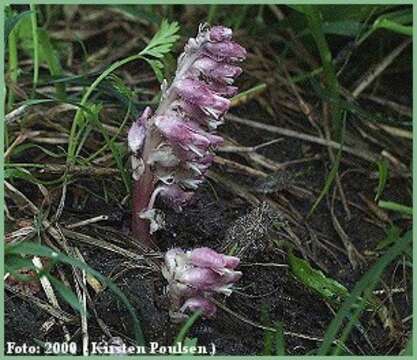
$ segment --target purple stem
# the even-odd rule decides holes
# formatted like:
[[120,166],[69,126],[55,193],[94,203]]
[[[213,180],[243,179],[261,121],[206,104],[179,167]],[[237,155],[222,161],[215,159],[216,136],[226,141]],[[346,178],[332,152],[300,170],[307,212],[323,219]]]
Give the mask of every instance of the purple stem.
[[147,166],[143,175],[138,181],[134,181],[133,188],[133,204],[132,225],[132,229],[134,237],[138,239],[142,244],[148,247],[152,247],[153,244],[151,235],[150,234],[150,229],[149,221],[145,219],[142,219],[137,215],[147,208],[150,198],[153,192],[154,187],[152,174],[148,166]]

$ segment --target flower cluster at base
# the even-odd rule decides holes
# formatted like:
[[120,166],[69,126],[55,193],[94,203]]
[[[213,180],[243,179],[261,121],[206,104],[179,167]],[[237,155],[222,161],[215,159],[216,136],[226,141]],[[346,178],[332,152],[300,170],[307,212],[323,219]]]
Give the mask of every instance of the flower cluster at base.
[[[140,197],[150,199],[146,206],[134,207],[135,213],[142,221],[150,221],[150,233],[156,231],[160,225],[156,219],[158,213],[153,207],[157,195],[177,211],[181,211],[183,206],[190,200],[194,192],[203,181],[206,173],[213,160],[213,156],[210,151],[222,144],[223,138],[211,132],[223,121],[223,117],[230,107],[230,97],[236,94],[237,88],[232,86],[234,79],[243,71],[235,63],[245,60],[246,50],[232,40],[232,30],[222,26],[209,27],[201,24],[197,37],[189,39],[178,61],[177,70],[172,84],[168,87],[166,81],[162,84],[161,102],[154,115],[148,106],[139,119],[135,121],[129,131],[128,142],[132,155],[133,178],[139,184],[142,177],[152,177],[151,181],[141,181]],[[152,189],[143,189],[144,185]]]
[[208,298],[215,294],[220,293],[229,296],[232,292],[232,287],[242,276],[242,272],[234,270],[240,264],[240,259],[236,257],[220,254],[209,248],[203,247],[189,251],[185,251],[179,248],[175,248],[168,251],[165,255],[165,265],[162,270],[163,275],[168,282],[168,294],[171,303],[170,316],[173,321],[181,321],[187,318],[187,312],[191,312],[201,310],[204,317],[210,318],[214,316],[216,312],[216,306]]

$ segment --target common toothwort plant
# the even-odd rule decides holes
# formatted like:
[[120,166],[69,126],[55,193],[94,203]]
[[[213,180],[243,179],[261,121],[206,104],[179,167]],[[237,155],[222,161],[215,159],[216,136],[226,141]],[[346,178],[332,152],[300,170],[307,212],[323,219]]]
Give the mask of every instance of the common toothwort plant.
[[210,28],[206,25],[200,25],[198,35],[188,41],[178,60],[176,74],[170,86],[164,81],[161,87],[161,101],[154,114],[149,106],[133,124],[128,133],[128,142],[132,155],[132,163],[134,184],[133,193],[133,210],[132,229],[135,236],[146,245],[151,245],[151,234],[161,226],[161,214],[154,206],[158,196],[177,212],[190,200],[194,192],[203,181],[206,173],[213,160],[213,155],[210,151],[222,144],[223,138],[212,133],[223,121],[223,117],[230,107],[230,97],[236,94],[237,88],[232,86],[234,79],[242,72],[241,68],[235,65],[246,58],[246,50],[238,44],[232,41],[232,30],[222,26],[215,26]]
[[170,299],[170,316],[173,321],[183,321],[187,316],[187,312],[192,312],[200,309],[205,317],[209,318],[214,316],[216,312],[216,306],[210,301],[210,297],[218,293],[229,296],[232,292],[232,287],[242,276],[242,272],[234,270],[239,265],[240,259],[236,257],[220,254],[209,248],[204,247],[202,248],[197,248],[191,251],[185,251],[179,248],[175,248],[168,251],[165,255],[165,265],[162,270],[163,275],[168,282],[167,293]]

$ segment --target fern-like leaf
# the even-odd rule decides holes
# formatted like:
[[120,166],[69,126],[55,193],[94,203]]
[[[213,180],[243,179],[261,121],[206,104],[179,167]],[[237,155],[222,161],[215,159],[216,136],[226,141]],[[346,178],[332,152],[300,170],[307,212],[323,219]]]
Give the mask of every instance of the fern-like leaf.
[[174,44],[179,38],[177,34],[179,27],[178,23],[176,22],[169,23],[165,18],[161,24],[160,29],[154,36],[146,47],[141,53],[142,56],[150,56],[156,58],[163,58],[163,56],[171,50]]

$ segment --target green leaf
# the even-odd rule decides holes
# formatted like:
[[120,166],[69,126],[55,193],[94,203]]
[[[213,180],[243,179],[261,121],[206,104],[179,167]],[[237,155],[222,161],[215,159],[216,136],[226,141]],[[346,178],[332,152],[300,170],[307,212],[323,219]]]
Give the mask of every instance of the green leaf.
[[332,60],[332,55],[325,36],[322,30],[322,18],[323,16],[318,7],[311,5],[303,5],[308,26],[314,39],[319,52],[323,68],[325,84],[328,89],[335,97],[337,101],[330,104],[330,108],[332,120],[333,133],[337,141],[340,141],[343,122],[341,109],[339,101],[340,97],[340,86]]
[[84,314],[84,310],[77,297],[71,289],[66,286],[63,282],[57,279],[53,276],[49,274],[45,275],[49,280],[58,293],[70,306],[81,314]]
[[413,216],[413,211],[412,207],[411,207],[394,202],[381,200],[378,202],[378,206],[385,209],[398,212],[405,215],[409,216]]
[[284,330],[282,322],[276,322],[275,326],[276,332],[275,338],[276,346],[276,355],[281,356],[285,356],[285,345]]
[[163,55],[169,52],[174,44],[179,38],[177,34],[179,27],[178,23],[176,22],[169,23],[165,18],[162,22],[159,30],[154,36],[149,43],[141,53],[141,55],[146,56],[151,56],[159,58],[163,57]]
[[[98,118],[98,114],[100,110],[98,107],[96,112],[95,110],[90,114],[85,114],[88,123],[92,123],[99,130],[103,136],[106,144],[110,149],[113,155],[113,157],[119,170],[127,192],[128,193],[130,192],[131,184],[131,178],[128,173],[126,167],[123,162],[122,155],[120,148],[118,148],[114,141],[110,138],[108,133],[106,129]],[[92,106],[95,107],[95,105]]]
[[[327,329],[318,353],[318,355],[327,355],[332,348],[335,339],[346,319],[349,319],[339,340],[340,344],[344,344],[352,328],[358,321],[359,316],[365,307],[366,299],[372,298],[372,292],[381,279],[382,274],[385,268],[398,256],[409,247],[412,242],[412,231],[408,231],[402,238],[398,240],[356,284],[350,295],[343,304]],[[356,303],[358,299],[362,299],[359,305],[358,303],[353,314],[351,312],[352,306]],[[342,346],[338,346],[333,354],[336,355],[343,349]],[[363,294],[362,298],[359,297]]]
[[184,339],[195,322],[199,319],[202,314],[202,310],[199,310],[195,312],[194,311],[193,315],[188,318],[185,322],[180,331],[175,339],[174,344],[175,345],[184,341]]
[[308,288],[316,292],[324,299],[334,304],[340,304],[349,294],[348,289],[341,284],[334,280],[325,276],[321,271],[313,269],[307,261],[297,257],[290,252],[288,258],[291,271],[298,281],[304,284]]
[[385,29],[404,35],[412,36],[413,29],[412,26],[406,26],[402,25],[390,20],[386,19],[382,19],[376,24],[374,26],[375,29],[381,28]]
[[341,159],[344,140],[344,136],[346,120],[346,112],[344,112],[342,127],[341,139],[340,146],[337,153],[333,165],[332,163],[332,168],[329,173],[327,177],[323,188],[309,212],[307,217],[311,216],[321,201],[330,189],[333,182],[337,175]]
[[[31,259],[22,257],[17,255],[10,255],[6,257],[5,258],[5,273],[9,272],[14,274],[24,269],[34,270],[36,269],[33,263],[32,263]],[[33,277],[30,278],[33,280]]]
[[60,158],[66,155],[63,153],[61,154],[55,153],[44,147],[37,144],[31,143],[25,143],[17,146],[15,148],[11,156],[15,156],[23,153],[23,154],[27,153],[28,150],[33,148],[37,149],[51,157],[56,158]]
[[374,23],[376,26],[380,21],[384,20],[388,20],[402,25],[411,24],[412,24],[413,20],[413,15],[411,7],[406,9],[400,10],[381,15]]
[[401,229],[394,225],[392,225],[388,230],[385,238],[377,244],[376,249],[377,250],[381,250],[394,243],[401,237]]
[[9,36],[12,31],[19,23],[22,19],[28,15],[29,15],[34,11],[28,10],[18,14],[6,17],[4,27],[4,39],[5,43],[4,47],[6,48],[8,43]]
[[146,60],[152,68],[157,78],[160,83],[164,80],[164,76],[162,72],[162,71],[164,67],[163,63],[161,61],[157,60],[146,59]]
[[[268,356],[272,355],[272,350],[274,338],[274,332],[270,330],[265,330],[264,333],[264,346],[262,354],[264,356]],[[264,304],[261,309],[261,318],[262,324],[267,325],[269,325],[270,321],[268,311],[268,307]]]
[[[61,64],[56,52],[51,43],[48,33],[43,29],[38,29],[38,35],[39,45],[42,52],[43,56],[47,63],[50,74],[54,77],[60,77],[63,73]],[[57,98],[61,99],[65,98],[65,84],[61,82],[57,82],[55,85],[57,93]]]
[[306,14],[308,10],[306,9],[304,5],[286,5],[290,8],[294,10],[303,14]]
[[360,22],[351,20],[340,20],[342,21],[330,22],[323,22],[322,29],[323,33],[330,34],[340,35],[352,37],[356,36],[363,30],[363,26]]
[[121,5],[111,5],[112,8],[121,13],[125,16],[131,19],[136,21],[141,20],[146,20],[152,24],[156,24],[161,22],[161,16],[157,13],[156,9],[151,9],[155,7],[150,6],[148,10],[146,5],[139,6],[135,5],[119,4]]
[[17,167],[13,167],[11,168],[6,168],[4,172],[4,178],[7,179],[21,179],[29,181],[32,181],[34,178],[31,173],[27,170],[22,168]]

